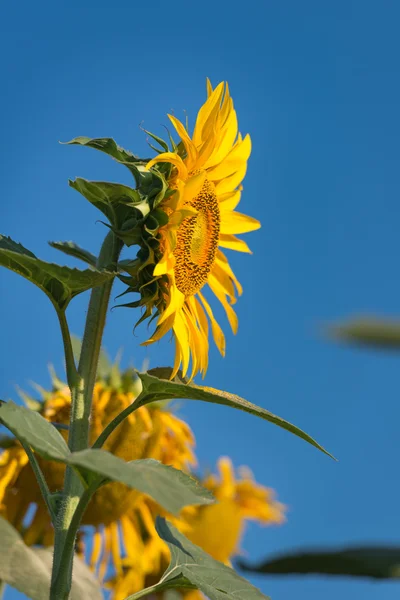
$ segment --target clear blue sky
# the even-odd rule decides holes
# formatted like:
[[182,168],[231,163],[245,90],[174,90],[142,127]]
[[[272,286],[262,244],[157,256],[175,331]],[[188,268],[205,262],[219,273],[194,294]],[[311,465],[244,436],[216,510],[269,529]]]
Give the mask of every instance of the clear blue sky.
[[[167,110],[193,118],[204,97],[206,75],[215,83],[228,79],[239,116],[241,131],[252,135],[253,148],[241,210],[262,220],[263,229],[247,237],[255,255],[231,255],[232,264],[245,289],[237,307],[241,325],[236,338],[228,334],[228,355],[222,360],[213,348],[206,383],[235,392],[304,427],[340,459],[337,464],[303,442],[266,423],[228,409],[187,402],[180,410],[195,430],[201,463],[211,467],[222,453],[252,467],[258,480],[277,489],[280,499],[290,507],[287,525],[272,530],[249,526],[244,545],[253,559],[297,547],[366,542],[400,542],[399,481],[400,362],[398,356],[338,347],[327,342],[321,332],[326,324],[351,314],[400,315],[400,282],[398,271],[400,212],[400,76],[399,3],[394,0],[337,2],[270,0],[182,2],[82,1],[30,3],[26,0],[2,3],[0,10],[0,60],[2,76],[1,229],[45,259],[73,264],[46,245],[47,240],[73,240],[95,253],[105,232],[96,210],[66,184],[72,177],[130,182],[127,171],[93,150],[58,145],[78,135],[114,137],[122,145],[142,155],[149,153],[139,124],[162,135]],[[16,397],[14,385],[28,386],[30,379],[48,386],[47,362],[62,368],[62,351],[56,319],[45,296],[23,279],[3,270],[1,277],[2,348],[1,397]],[[312,600],[361,597],[367,600],[397,599],[400,585],[305,578],[253,580],[275,600]],[[120,308],[109,315],[105,341],[112,356],[122,345],[126,364],[132,358],[138,366],[147,356],[152,366],[171,363],[171,347],[165,342],[146,351],[137,347],[147,334],[144,328],[132,336],[133,312]],[[87,297],[79,297],[68,310],[73,332],[81,334]]]

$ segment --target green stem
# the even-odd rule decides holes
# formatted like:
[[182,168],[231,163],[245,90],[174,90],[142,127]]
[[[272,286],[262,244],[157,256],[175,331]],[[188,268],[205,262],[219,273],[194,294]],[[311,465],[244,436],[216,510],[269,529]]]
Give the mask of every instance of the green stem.
[[35,455],[28,444],[21,440],[19,440],[21,445],[25,451],[29,459],[32,469],[34,473],[51,518],[53,525],[55,524],[56,517],[56,513],[53,506],[51,499],[51,493],[49,489],[46,481]]
[[95,449],[101,448],[104,444],[108,438],[113,432],[129,415],[140,407],[143,394],[142,392],[133,402],[113,419],[105,428],[99,436],[94,443],[92,447]]
[[72,346],[71,338],[68,325],[66,318],[65,311],[61,311],[56,307],[58,317],[63,340],[64,350],[66,365],[67,379],[68,385],[71,390],[76,388],[79,380],[79,375],[76,366]]
[[[72,517],[64,542],[60,561],[62,565],[69,565],[71,569],[69,576],[72,575],[72,567],[74,555],[76,534],[77,535],[80,524],[86,509],[93,495],[101,483],[102,479],[98,478],[87,488],[84,491],[80,498]],[[64,569],[60,569],[53,584],[54,589],[61,589],[65,587],[65,582],[61,580],[65,575]],[[58,595],[54,595],[54,598],[58,598]],[[64,597],[68,598],[68,595]],[[55,593],[58,594],[57,590]]]
[[[69,431],[69,447],[72,452],[86,449],[89,444],[89,437],[90,419],[93,391],[96,379],[99,356],[110,296],[114,278],[101,285],[92,289],[86,322],[78,370],[76,370],[68,328],[65,318],[60,317],[60,323],[64,344],[66,362],[72,401]],[[87,490],[83,491],[82,483],[71,467],[67,466],[64,485],[63,500],[57,517],[51,591],[50,600],[64,600],[68,599],[71,584],[73,552],[64,561],[64,547],[69,536],[69,529],[79,505],[81,498],[86,497]],[[123,244],[110,230],[105,239],[96,265],[99,270],[105,269],[116,272],[118,260]],[[76,532],[74,532],[72,547],[74,544]]]

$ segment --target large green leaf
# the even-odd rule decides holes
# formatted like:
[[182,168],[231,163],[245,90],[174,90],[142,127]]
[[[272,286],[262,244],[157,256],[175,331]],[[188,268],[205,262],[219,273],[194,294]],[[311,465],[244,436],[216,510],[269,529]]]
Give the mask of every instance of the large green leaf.
[[78,468],[96,473],[110,480],[123,482],[128,486],[149,495],[167,511],[177,515],[184,506],[199,504],[211,504],[214,500],[212,494],[207,490],[199,485],[197,481],[188,475],[172,467],[163,464],[153,459],[136,460],[128,463],[104,450],[91,449],[73,453],[69,456],[66,462]]
[[39,454],[45,458],[56,460],[64,460],[69,454],[69,450],[65,441],[56,428],[37,412],[31,410],[23,406],[18,405],[11,401],[0,403],[0,422],[8,428],[16,437],[30,446]]
[[330,328],[332,336],[340,341],[360,345],[375,347],[379,349],[396,350],[400,350],[400,321],[393,321],[381,318],[369,317],[371,318],[359,318],[350,320],[346,323],[337,325]]
[[[158,584],[147,591],[156,593],[172,587],[181,588],[188,588],[193,587],[198,589],[202,592],[211,600],[264,600],[269,599],[256,588],[229,567],[211,557],[200,548],[191,542],[173,526],[161,518],[157,518],[156,526],[158,534],[168,545],[171,555],[171,560],[169,566]],[[143,593],[138,592],[126,600],[134,600],[145,597]]]
[[21,275],[42,289],[56,306],[61,310],[65,309],[72,298],[78,294],[101,284],[116,274],[105,271],[97,271],[92,269],[82,270],[45,262],[39,259],[31,252],[18,243],[14,242],[11,238],[0,235],[0,265],[5,267]]
[[139,400],[139,405],[144,405],[154,401],[172,399],[177,398],[181,399],[198,400],[211,403],[223,405],[241,410],[262,418],[290,432],[311,444],[326,454],[332,457],[332,455],[310,436],[294,425],[263,408],[257,406],[234,394],[208,387],[185,383],[177,378],[173,381],[156,377],[150,373],[155,373],[164,377],[168,377],[172,371],[169,367],[165,367],[152,370],[146,373],[138,373],[143,385],[143,390]]
[[365,547],[351,547],[339,550],[326,550],[311,552],[297,552],[266,560],[255,565],[251,565],[243,560],[238,561],[240,568],[248,572],[264,574],[319,574],[335,576],[342,576],[363,577],[379,579],[400,579],[400,547],[367,546]]
[[[31,548],[25,545],[21,537],[8,521],[0,517],[0,580],[23,593],[33,600],[49,600],[52,559],[54,553],[53,548]],[[90,570],[79,558],[75,556],[74,563],[73,578],[70,599],[75,600],[99,600],[103,598],[100,585]]]
[[67,241],[63,242],[61,241],[59,242],[49,242],[50,246],[68,255],[81,260],[93,267],[96,268],[97,260],[96,256],[90,252],[82,248],[76,244],[72,241]]

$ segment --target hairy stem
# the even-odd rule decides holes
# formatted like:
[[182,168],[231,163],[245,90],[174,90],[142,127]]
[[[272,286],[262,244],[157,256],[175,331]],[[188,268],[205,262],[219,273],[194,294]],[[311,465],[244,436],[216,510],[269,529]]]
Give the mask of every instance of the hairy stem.
[[[93,391],[96,379],[99,356],[110,296],[114,278],[111,278],[101,286],[92,289],[78,369],[76,370],[68,328],[65,317],[59,318],[64,344],[68,381],[71,391],[71,409],[68,444],[71,451],[79,451],[87,448],[89,444],[90,419]],[[87,498],[88,489],[84,491],[81,481],[71,467],[67,466],[65,478],[63,496],[56,522],[55,543],[51,591],[50,600],[66,600],[69,596],[72,574],[73,550],[64,554],[64,547],[68,538],[69,548],[74,546],[76,533],[69,534],[69,530],[74,519],[82,498]],[[104,241],[97,263],[97,268],[116,272],[118,259],[123,243],[110,231]]]

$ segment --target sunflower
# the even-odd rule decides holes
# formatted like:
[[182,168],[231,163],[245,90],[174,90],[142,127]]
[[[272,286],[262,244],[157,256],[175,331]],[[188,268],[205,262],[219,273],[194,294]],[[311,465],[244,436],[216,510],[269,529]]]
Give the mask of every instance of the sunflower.
[[[153,458],[186,472],[197,464],[194,452],[195,439],[188,425],[169,410],[154,402],[150,407],[140,407],[126,419],[121,424],[106,441],[104,449],[127,461],[143,458]],[[8,520],[22,534],[26,544],[53,545],[54,533],[49,516],[25,452],[16,441],[5,437],[6,448],[0,452],[0,515]],[[91,527],[94,534],[91,564],[98,572],[100,579],[104,578],[110,566],[118,570],[121,560],[121,533],[125,516],[130,508],[141,502],[142,495],[118,482],[112,482],[100,488],[93,497],[82,520],[82,525]],[[94,389],[91,427],[92,444],[111,420],[134,401],[139,392],[138,381],[133,379],[130,370],[116,378],[114,365],[114,381],[98,380]],[[43,398],[37,405],[37,410],[49,421],[63,425],[68,425],[71,401],[69,388],[55,377],[52,391],[43,391]],[[37,457],[51,492],[62,490],[65,468],[61,463],[45,461]],[[67,431],[61,430],[63,437],[67,439]],[[80,542],[84,542],[86,536],[80,535]],[[83,544],[80,551],[84,552]]]
[[[223,306],[233,332],[237,333],[238,319],[232,307],[242,288],[231,268],[222,248],[250,253],[248,245],[235,235],[259,229],[260,222],[235,210],[240,200],[243,180],[251,150],[251,141],[249,135],[242,137],[238,130],[237,118],[227,84],[221,83],[213,90],[209,81],[207,81],[208,98],[199,111],[192,137],[182,122],[172,115],[168,115],[181,141],[178,146],[173,146],[174,151],[162,152],[147,164],[148,169],[162,169],[162,162],[172,166],[167,177],[170,193],[166,194],[159,207],[168,217],[158,231],[159,257],[152,275],[163,280],[162,301],[159,301],[157,326],[154,334],[145,344],[156,342],[172,329],[176,346],[173,377],[181,366],[185,377],[191,360],[191,379],[200,371],[204,377],[208,366],[208,320],[210,321],[213,338],[221,354],[225,355],[225,337],[203,292],[206,283]],[[154,297],[148,300],[147,308],[154,301]]]

